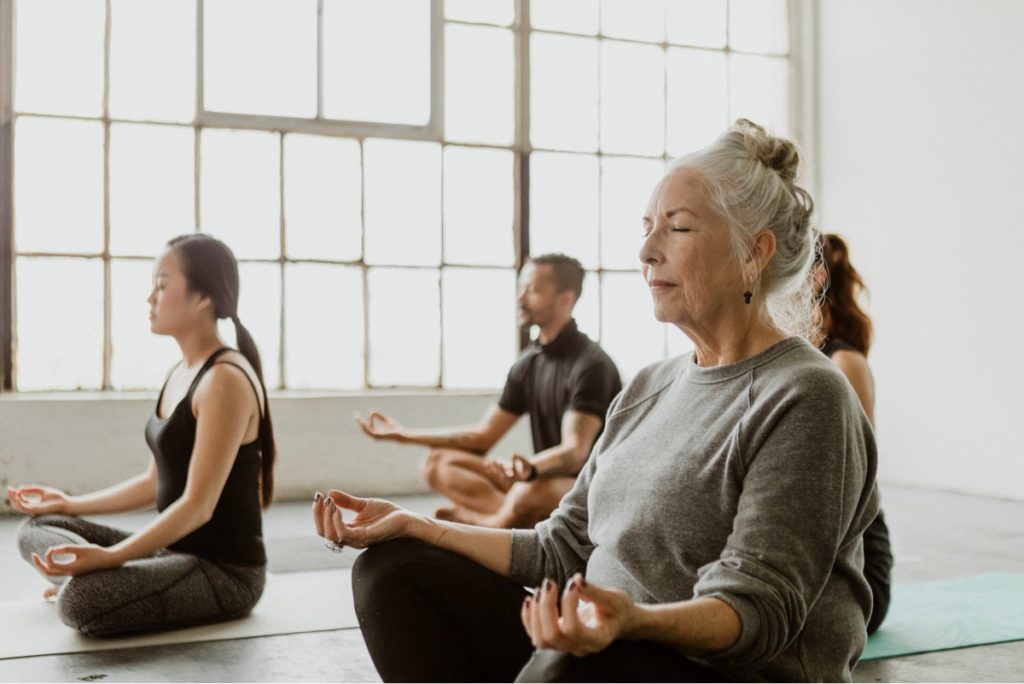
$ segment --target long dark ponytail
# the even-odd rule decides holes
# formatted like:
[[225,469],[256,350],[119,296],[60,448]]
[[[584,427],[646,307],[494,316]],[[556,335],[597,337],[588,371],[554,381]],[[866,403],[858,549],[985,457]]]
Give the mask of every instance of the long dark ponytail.
[[261,497],[263,508],[269,507],[273,499],[274,469],[276,454],[269,400],[265,387],[260,356],[253,337],[238,318],[238,306],[240,283],[237,260],[228,246],[219,240],[203,233],[193,233],[177,237],[169,241],[167,246],[173,249],[180,258],[189,290],[209,297],[214,305],[214,314],[217,319],[230,319],[235,327],[238,350],[245,357],[256,373],[263,396],[263,411],[259,437],[261,458]]

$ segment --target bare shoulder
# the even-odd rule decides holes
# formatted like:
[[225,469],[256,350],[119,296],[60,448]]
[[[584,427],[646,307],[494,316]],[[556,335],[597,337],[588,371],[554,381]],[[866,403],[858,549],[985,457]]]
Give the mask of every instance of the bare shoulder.
[[870,368],[864,355],[858,351],[854,350],[841,350],[835,352],[832,357],[833,362],[851,381],[869,379],[871,376]]
[[222,354],[197,385],[196,398],[201,401],[205,399],[217,401],[242,402],[242,405],[258,401],[261,408],[265,400],[263,396],[258,376],[246,358],[238,352],[232,351]]

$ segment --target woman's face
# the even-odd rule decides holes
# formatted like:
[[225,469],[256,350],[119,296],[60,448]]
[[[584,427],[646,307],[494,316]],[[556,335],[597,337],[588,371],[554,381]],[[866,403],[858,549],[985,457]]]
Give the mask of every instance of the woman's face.
[[656,319],[690,330],[705,329],[715,324],[728,310],[743,305],[743,294],[746,288],[740,264],[733,250],[730,231],[724,219],[711,209],[699,172],[682,166],[666,174],[655,189],[643,220],[644,239],[640,252],[643,275],[650,288]]
[[174,249],[168,247],[155,261],[153,276],[153,288],[147,300],[150,306],[150,319],[151,331],[156,334],[173,335],[192,326],[200,314],[203,298],[189,291],[186,278],[181,266],[181,260]]

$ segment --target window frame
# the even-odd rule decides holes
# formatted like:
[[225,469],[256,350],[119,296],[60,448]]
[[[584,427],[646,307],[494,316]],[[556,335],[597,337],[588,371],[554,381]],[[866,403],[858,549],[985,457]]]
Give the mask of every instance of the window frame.
[[[195,231],[200,227],[200,139],[204,129],[268,131],[278,135],[282,187],[285,135],[295,133],[354,139],[359,143],[361,156],[366,138],[385,138],[438,143],[443,157],[446,145],[507,150],[513,152],[513,268],[517,274],[530,253],[529,199],[530,163],[530,38],[534,31],[530,21],[530,0],[514,0],[516,18],[506,29],[512,31],[514,47],[514,133],[511,145],[447,141],[444,132],[445,29],[446,25],[491,26],[495,24],[445,19],[444,0],[431,0],[431,96],[429,121],[423,126],[347,121],[323,118],[323,0],[317,0],[317,117],[312,119],[206,111],[203,101],[203,30],[204,0],[196,0],[196,109],[190,123],[109,117],[111,0],[105,0],[103,99],[100,117],[92,117],[14,112],[14,0],[0,0],[0,257],[0,393],[15,391],[16,292],[14,286],[15,260],[20,256],[45,256],[102,259],[104,277],[102,391],[111,391],[111,260],[151,260],[151,256],[110,255],[109,162],[111,123],[132,123],[191,127],[195,141]],[[102,122],[104,165],[103,251],[94,254],[32,253],[14,251],[13,181],[13,128],[19,116]],[[817,172],[816,87],[817,19],[814,0],[787,0],[790,42],[786,55],[789,74],[789,112],[791,134],[801,141],[808,165],[806,184],[812,194],[819,185]],[[280,315],[284,321],[286,263],[319,263],[361,266],[363,275],[364,387],[362,393],[386,388],[369,386],[369,318],[367,280],[368,269],[390,264],[365,264],[365,255],[354,261],[289,258],[283,250],[277,258],[240,260],[249,263],[274,263],[279,265]],[[449,263],[444,260],[444,231],[442,227],[442,258],[437,266],[397,266],[403,268],[437,270],[441,282],[445,268],[506,269],[511,267]],[[600,162],[605,156],[669,160],[669,155],[654,156],[604,152],[599,148],[593,152],[575,152],[545,148],[536,150],[592,155]],[[278,389],[286,389],[285,327],[282,323],[278,348],[280,375]],[[439,373],[435,389],[443,389],[444,363],[443,291],[438,316],[441,332]],[[664,50],[677,44],[608,37],[599,31],[591,38],[661,46]],[[633,269],[606,268],[599,262],[597,268],[587,270],[597,275],[599,301],[604,272],[623,273]],[[530,345],[529,329],[519,326],[519,349]],[[286,242],[283,202],[279,213],[282,248]],[[542,33],[578,36],[572,33],[535,29]],[[728,44],[714,50],[728,54],[733,51]]]

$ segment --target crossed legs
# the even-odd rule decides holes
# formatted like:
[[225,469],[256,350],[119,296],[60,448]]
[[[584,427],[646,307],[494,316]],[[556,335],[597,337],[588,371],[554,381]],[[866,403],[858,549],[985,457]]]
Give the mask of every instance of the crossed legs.
[[454,506],[440,508],[436,513],[438,518],[482,526],[498,528],[531,528],[538,522],[548,517],[575,482],[574,476],[543,478],[528,483],[516,482],[509,487],[495,481],[486,470],[483,457],[472,453],[453,449],[433,449],[428,455],[423,467],[423,474],[430,487],[450,499]]

